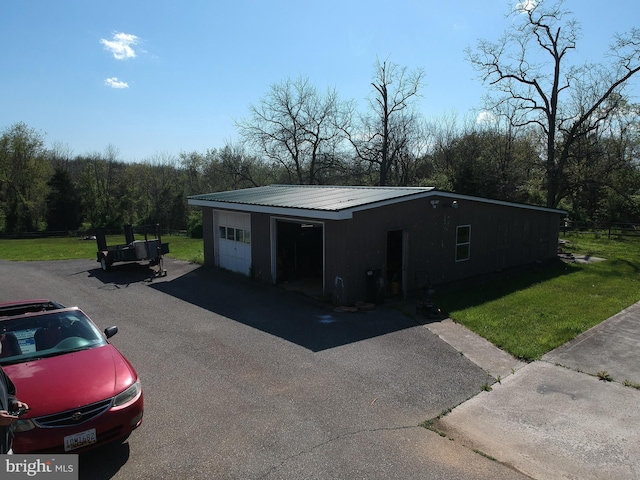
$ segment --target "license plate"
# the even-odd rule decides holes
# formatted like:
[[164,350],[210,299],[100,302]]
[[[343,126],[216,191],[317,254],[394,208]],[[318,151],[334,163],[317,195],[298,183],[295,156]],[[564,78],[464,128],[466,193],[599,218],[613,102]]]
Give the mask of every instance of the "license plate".
[[96,443],[97,439],[96,432],[96,428],[88,430],[64,437],[64,450],[69,451],[77,449],[91,444]]

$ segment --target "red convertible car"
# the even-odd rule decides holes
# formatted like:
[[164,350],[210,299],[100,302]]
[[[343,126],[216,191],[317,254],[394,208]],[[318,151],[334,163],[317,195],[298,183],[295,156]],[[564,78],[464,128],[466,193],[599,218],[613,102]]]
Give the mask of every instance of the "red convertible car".
[[14,437],[13,451],[20,454],[41,453],[78,453],[105,444],[126,439],[143,421],[143,392],[136,371],[123,355],[107,340],[117,332],[117,327],[110,327],[101,332],[85,313],[76,307],[66,308],[59,304],[45,300],[0,304],[0,365],[15,385],[18,398],[31,408],[13,424]]

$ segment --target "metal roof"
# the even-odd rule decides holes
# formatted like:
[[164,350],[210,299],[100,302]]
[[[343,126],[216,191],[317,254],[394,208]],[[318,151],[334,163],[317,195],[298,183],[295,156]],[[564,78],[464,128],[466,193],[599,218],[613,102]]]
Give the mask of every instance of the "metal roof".
[[410,200],[437,195],[459,200],[465,199],[561,214],[567,214],[564,211],[542,207],[481,198],[439,191],[432,187],[383,187],[349,186],[299,185],[272,185],[259,187],[189,196],[188,205],[283,215],[301,216],[316,219],[326,219],[339,220],[351,218],[354,212]]
[[187,201],[191,205],[224,208],[256,212],[288,214],[315,218],[338,219],[351,218],[353,211],[376,207],[426,195],[434,189],[433,187],[381,187],[347,186],[291,185],[272,185],[260,187],[190,196]]

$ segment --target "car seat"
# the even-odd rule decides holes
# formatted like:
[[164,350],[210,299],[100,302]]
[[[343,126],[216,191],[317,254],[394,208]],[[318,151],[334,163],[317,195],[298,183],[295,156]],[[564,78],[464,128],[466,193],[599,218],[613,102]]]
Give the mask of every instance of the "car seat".
[[58,344],[62,340],[67,337],[63,332],[61,326],[55,327],[44,327],[40,328],[35,332],[34,337],[36,348],[37,351],[51,348]]
[[0,335],[0,342],[2,346],[2,349],[0,353],[0,358],[4,358],[14,356],[21,355],[22,353],[19,343],[16,337],[12,332],[6,332]]

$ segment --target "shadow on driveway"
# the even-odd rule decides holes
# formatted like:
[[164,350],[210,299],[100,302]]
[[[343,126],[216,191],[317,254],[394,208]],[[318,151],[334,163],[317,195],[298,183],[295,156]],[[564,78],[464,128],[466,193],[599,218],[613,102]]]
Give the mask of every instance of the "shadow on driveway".
[[115,442],[114,443],[106,445],[82,454],[79,457],[79,472],[82,472],[80,478],[89,478],[93,480],[106,480],[114,477],[125,464],[129,461],[130,453],[130,448],[128,442],[123,443]]
[[105,284],[110,284],[125,287],[135,283],[150,282],[157,278],[161,278],[157,276],[158,266],[152,266],[147,263],[131,263],[113,264],[106,272],[99,268],[88,270],[89,275],[96,278]]
[[345,313],[335,313],[333,307],[311,298],[273,286],[254,282],[249,279],[227,271],[205,267],[200,267],[169,281],[158,281],[151,284],[152,288],[207,310],[296,344],[315,352],[320,351],[409,328],[418,327],[417,323],[400,312],[391,308],[379,308],[371,312]]

